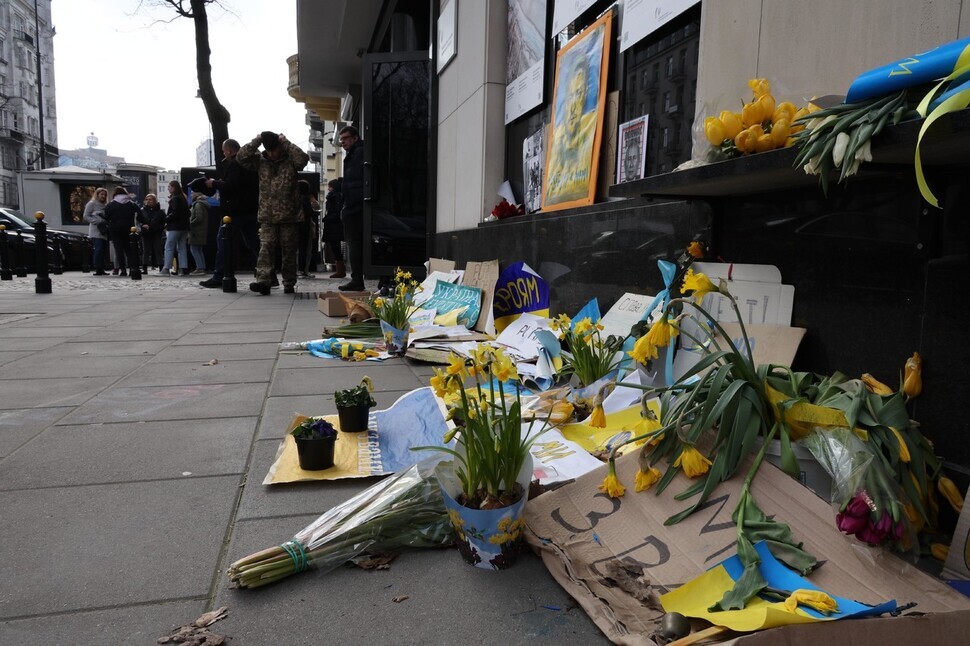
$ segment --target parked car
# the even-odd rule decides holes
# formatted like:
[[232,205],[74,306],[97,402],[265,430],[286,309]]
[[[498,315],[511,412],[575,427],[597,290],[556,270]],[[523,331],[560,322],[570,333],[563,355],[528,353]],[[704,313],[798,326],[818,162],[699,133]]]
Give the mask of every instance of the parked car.
[[[33,233],[24,230],[12,231],[8,228],[7,233],[8,255],[6,262],[10,263],[10,271],[15,272],[21,266],[25,268],[28,273],[34,273],[36,269],[36,240]],[[48,270],[52,271],[54,267],[53,259],[55,250],[49,239],[47,243],[48,255]],[[4,222],[0,222],[0,224],[7,224]]]
[[[59,245],[61,254],[61,265],[64,270],[80,270],[90,257],[91,247],[89,236],[77,232],[48,228],[47,232],[48,238],[48,247],[53,250]],[[32,223],[33,218],[28,218],[17,210],[0,207],[0,224],[4,224],[8,232],[21,231],[25,234],[29,233],[32,242],[34,227]]]

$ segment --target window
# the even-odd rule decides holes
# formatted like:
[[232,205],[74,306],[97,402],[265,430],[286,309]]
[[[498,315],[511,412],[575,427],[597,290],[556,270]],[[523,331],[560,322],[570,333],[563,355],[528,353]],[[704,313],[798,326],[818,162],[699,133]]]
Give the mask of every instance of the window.
[[[641,87],[642,89],[646,89],[647,88],[649,83],[648,76],[648,71],[644,69],[642,76],[642,83]],[[633,86],[633,84],[630,85]]]
[[2,164],[4,169],[11,170],[16,170],[16,152],[9,146],[3,146],[2,151]]
[[679,70],[682,74],[687,67],[687,50],[682,48],[680,52],[679,63]]
[[654,63],[653,68],[653,81],[658,83],[659,79],[659,63]]
[[666,60],[666,64],[665,73],[666,78],[673,76],[674,70],[674,61],[673,56],[668,56]]
[[666,150],[669,145],[669,139],[668,141],[669,133],[669,129],[665,126],[661,131],[661,149]]
[[671,96],[669,91],[663,93],[663,99],[662,108],[663,112],[668,112],[671,107]]

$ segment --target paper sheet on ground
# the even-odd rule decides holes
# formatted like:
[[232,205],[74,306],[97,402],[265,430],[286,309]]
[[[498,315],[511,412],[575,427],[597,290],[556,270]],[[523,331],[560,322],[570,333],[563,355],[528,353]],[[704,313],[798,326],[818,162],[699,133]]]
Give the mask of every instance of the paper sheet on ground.
[[421,284],[421,289],[416,292],[413,299],[415,304],[420,305],[430,299],[434,292],[436,285],[439,280],[444,282],[453,284],[459,281],[461,277],[461,273],[457,271],[444,272],[442,271],[431,271],[426,278]]
[[[896,609],[895,600],[872,607],[852,600],[839,597],[831,591],[826,591],[837,603],[839,610],[826,616],[808,607],[799,606],[794,613],[787,610],[783,601],[770,601],[757,596],[750,600],[744,609],[712,612],[706,610],[719,601],[741,575],[743,567],[738,556],[733,556],[677,589],[659,597],[666,612],[679,612],[685,616],[705,619],[716,625],[723,626],[739,632],[750,632],[785,625],[836,620],[851,617],[875,616]],[[754,546],[762,560],[758,568],[769,587],[789,592],[799,589],[820,590],[814,584],[790,570],[774,558],[763,541]]]
[[541,343],[533,332],[543,329],[547,330],[551,329],[549,319],[544,316],[539,316],[529,313],[524,313],[506,326],[495,341],[509,349],[509,354],[525,360],[535,360],[538,356]]
[[[584,421],[563,426],[562,433],[565,438],[574,442],[587,451],[594,453],[610,449],[617,444],[634,436],[636,425],[641,421],[640,406],[636,405],[607,414],[605,428],[594,428]],[[660,414],[658,398],[648,402],[650,407],[659,418]]]
[[[417,446],[442,446],[447,427],[442,410],[430,388],[422,388],[403,395],[390,408],[370,413],[368,432],[354,433],[339,432],[335,449],[335,467],[319,471],[305,471],[299,468],[295,442],[289,432],[307,418],[298,414],[291,422],[277,452],[277,456],[262,484],[272,484],[310,480],[323,480],[386,475],[407,467],[426,457],[423,453],[409,450]],[[323,416],[336,427],[340,427],[338,416]]]
[[534,478],[538,479],[541,484],[548,484],[575,479],[588,472],[600,467],[603,463],[573,441],[566,439],[558,429],[550,429],[541,434],[531,448],[534,464]]

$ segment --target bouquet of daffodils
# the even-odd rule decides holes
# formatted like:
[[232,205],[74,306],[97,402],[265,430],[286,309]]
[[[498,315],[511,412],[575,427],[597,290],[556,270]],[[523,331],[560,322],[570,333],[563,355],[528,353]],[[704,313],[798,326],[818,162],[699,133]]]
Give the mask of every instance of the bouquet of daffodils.
[[395,275],[394,282],[389,295],[385,296],[378,295],[372,298],[370,304],[375,316],[388,325],[396,329],[405,329],[408,325],[409,318],[420,308],[414,302],[414,295],[420,288],[419,283],[413,279],[411,273],[398,268]]
[[563,363],[562,374],[575,375],[582,386],[588,386],[615,370],[619,366],[621,357],[620,353],[624,339],[611,335],[604,339],[601,334],[603,327],[599,322],[592,322],[591,318],[587,317],[573,323],[568,316],[562,314],[551,321],[552,329],[557,332],[565,347],[562,355]]

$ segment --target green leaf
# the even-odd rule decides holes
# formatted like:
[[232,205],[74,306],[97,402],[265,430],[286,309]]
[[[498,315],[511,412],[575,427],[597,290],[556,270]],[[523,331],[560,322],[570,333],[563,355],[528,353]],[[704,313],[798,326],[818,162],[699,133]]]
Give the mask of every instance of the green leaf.
[[767,546],[772,555],[787,566],[804,576],[812,572],[817,567],[818,562],[815,557],[799,547],[787,542],[778,542],[768,539],[764,539]]
[[735,583],[734,587],[725,593],[719,602],[707,609],[711,612],[726,610],[742,610],[750,599],[767,587],[767,583],[762,576],[758,568],[758,563],[753,563],[746,566],[741,576]]
[[788,432],[782,431],[779,436],[781,451],[781,465],[783,470],[792,477],[798,479],[801,473],[800,467],[792,449],[790,436]]

